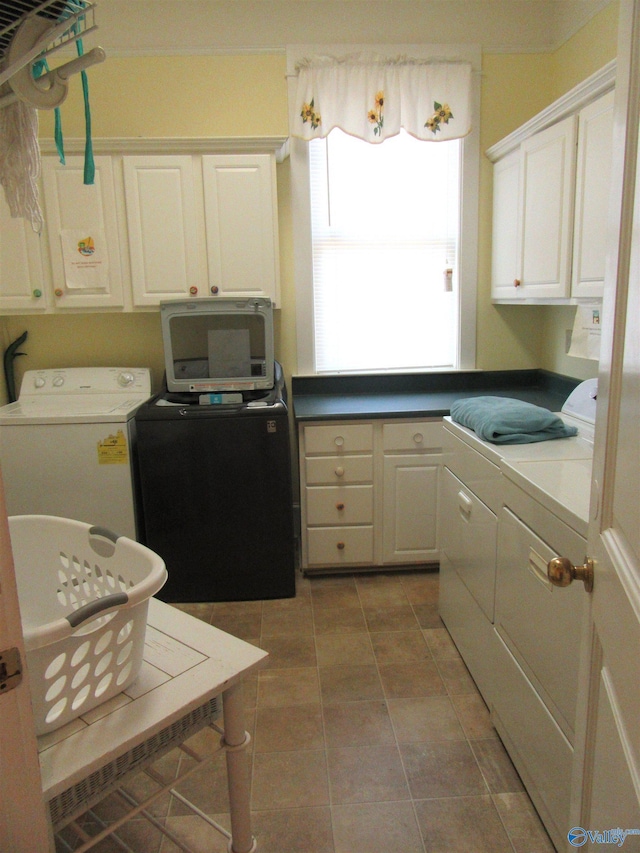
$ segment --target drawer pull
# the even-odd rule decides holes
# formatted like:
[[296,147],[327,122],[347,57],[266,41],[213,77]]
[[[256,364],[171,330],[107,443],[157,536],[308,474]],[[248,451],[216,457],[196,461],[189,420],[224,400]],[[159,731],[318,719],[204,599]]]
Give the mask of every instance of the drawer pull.
[[547,561],[531,547],[529,549],[529,561],[528,566],[529,570],[540,583],[550,591],[552,591],[552,585],[547,575]]
[[336,546],[338,550],[344,550],[345,548],[345,544],[343,541],[339,541]]
[[464,518],[468,520],[470,517],[473,505],[472,501],[466,494],[459,490],[458,495],[458,504],[460,512]]
[[413,437],[413,439],[414,443],[418,445],[422,444],[424,440],[424,436],[420,433],[416,433]]
[[343,477],[345,472],[344,473],[344,468],[339,466],[335,470],[335,475],[339,477]]
[[336,509],[340,511],[344,510],[345,506],[346,505],[342,502],[338,502],[337,504],[336,502]]
[[335,437],[334,442],[337,447],[342,447],[344,444],[344,437],[340,435],[339,435]]

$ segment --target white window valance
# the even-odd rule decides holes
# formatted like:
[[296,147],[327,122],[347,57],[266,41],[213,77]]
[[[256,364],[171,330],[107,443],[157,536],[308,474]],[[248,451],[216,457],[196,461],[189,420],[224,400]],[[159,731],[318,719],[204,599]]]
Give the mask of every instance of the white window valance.
[[335,127],[366,141],[376,143],[399,133],[401,128],[418,139],[436,141],[465,137],[471,130],[471,64],[466,62],[430,61],[401,57],[392,59],[366,54],[360,54],[340,58],[323,56],[303,60],[296,64],[297,79],[294,96],[290,103],[290,135],[307,140],[325,137]]

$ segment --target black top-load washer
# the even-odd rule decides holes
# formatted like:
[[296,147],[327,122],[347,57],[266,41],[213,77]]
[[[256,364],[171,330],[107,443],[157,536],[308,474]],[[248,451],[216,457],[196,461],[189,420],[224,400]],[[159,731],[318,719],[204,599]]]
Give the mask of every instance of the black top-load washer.
[[[286,386],[280,364],[272,360],[272,330],[271,307],[269,300],[215,299],[162,305],[167,389],[139,409],[136,415],[138,484],[142,508],[138,538],[165,560],[169,577],[158,597],[170,602],[225,601],[281,598],[295,596],[295,564],[290,443]],[[171,328],[187,337],[181,343],[171,339]],[[177,391],[170,388],[174,377],[178,377]]]

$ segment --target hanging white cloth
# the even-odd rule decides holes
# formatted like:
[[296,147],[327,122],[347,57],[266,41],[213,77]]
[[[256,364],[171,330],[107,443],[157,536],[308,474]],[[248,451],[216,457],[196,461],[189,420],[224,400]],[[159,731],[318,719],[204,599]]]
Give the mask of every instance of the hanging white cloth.
[[0,110],[0,184],[4,189],[6,199],[12,218],[22,217],[29,221],[36,232],[40,232],[43,225],[43,216],[40,206],[37,182],[40,171],[40,151],[38,141],[38,116],[35,108],[19,100]]
[[438,141],[464,137],[471,131],[471,65],[466,62],[426,61],[401,57],[394,60],[366,53],[341,58],[322,56],[303,60],[296,65],[298,78],[294,97],[290,104],[290,134],[308,140],[325,137],[335,126],[351,135],[375,143],[398,134],[401,128],[418,139]]

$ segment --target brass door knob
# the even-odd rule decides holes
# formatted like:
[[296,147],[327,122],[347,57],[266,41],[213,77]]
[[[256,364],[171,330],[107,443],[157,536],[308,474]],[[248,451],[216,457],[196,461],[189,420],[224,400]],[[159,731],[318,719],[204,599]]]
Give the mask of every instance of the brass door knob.
[[593,591],[594,577],[594,561],[586,557],[583,566],[574,566],[567,557],[557,557],[548,562],[547,567],[547,575],[552,584],[559,587],[565,587],[572,583],[573,580],[579,580],[583,581],[585,587],[585,591],[589,593]]

